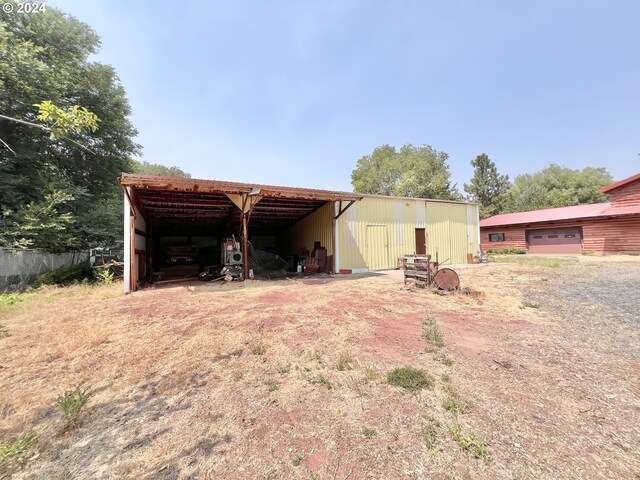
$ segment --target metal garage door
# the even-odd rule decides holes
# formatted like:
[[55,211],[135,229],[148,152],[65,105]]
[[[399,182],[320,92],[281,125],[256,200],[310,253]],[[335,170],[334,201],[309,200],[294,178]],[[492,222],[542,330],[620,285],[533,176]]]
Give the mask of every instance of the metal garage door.
[[567,228],[562,228],[538,230],[531,230],[527,231],[527,240],[529,253],[543,253],[576,254],[581,252],[582,232],[581,227],[571,227]]

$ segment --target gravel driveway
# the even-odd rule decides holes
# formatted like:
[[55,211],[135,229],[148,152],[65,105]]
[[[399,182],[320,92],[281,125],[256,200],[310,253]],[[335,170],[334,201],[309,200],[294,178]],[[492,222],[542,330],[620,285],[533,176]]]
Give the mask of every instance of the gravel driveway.
[[532,301],[538,303],[543,311],[555,312],[563,316],[583,315],[597,313],[598,320],[613,320],[631,324],[640,327],[640,263],[606,263],[577,264],[552,271],[547,280],[541,282],[540,286],[527,292]]

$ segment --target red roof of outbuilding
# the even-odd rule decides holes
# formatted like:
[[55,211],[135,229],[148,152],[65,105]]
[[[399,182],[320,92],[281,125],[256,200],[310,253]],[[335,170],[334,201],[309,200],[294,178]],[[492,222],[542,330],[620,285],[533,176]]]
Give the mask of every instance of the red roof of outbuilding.
[[637,174],[632,176],[604,187],[600,189],[600,192],[605,193],[607,193],[615,189],[623,186],[638,180],[640,180],[640,173]]
[[498,215],[485,219],[480,222],[480,227],[485,227],[502,226],[516,224],[525,224],[589,218],[613,216],[633,214],[640,214],[640,205],[636,205],[621,207],[613,207],[608,203],[603,203],[556,208]]

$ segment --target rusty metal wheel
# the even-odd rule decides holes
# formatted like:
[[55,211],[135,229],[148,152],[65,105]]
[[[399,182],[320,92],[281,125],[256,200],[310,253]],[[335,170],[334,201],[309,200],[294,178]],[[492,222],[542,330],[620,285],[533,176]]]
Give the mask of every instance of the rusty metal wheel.
[[434,282],[438,289],[449,291],[456,290],[459,288],[460,284],[459,278],[457,273],[453,270],[449,268],[442,268],[436,273],[434,278]]

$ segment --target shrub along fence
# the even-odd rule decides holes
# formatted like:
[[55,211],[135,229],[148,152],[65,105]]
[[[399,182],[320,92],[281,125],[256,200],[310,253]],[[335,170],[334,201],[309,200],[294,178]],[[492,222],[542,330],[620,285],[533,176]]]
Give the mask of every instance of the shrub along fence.
[[2,248],[0,252],[0,294],[5,293],[24,290],[34,282],[39,275],[80,264],[89,260],[89,251],[78,251],[54,254],[36,250],[8,249]]

